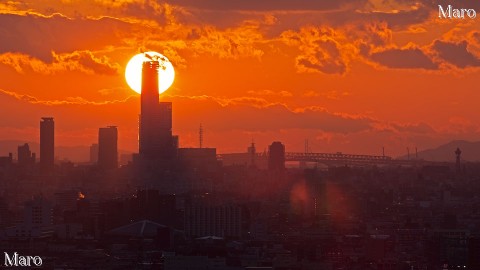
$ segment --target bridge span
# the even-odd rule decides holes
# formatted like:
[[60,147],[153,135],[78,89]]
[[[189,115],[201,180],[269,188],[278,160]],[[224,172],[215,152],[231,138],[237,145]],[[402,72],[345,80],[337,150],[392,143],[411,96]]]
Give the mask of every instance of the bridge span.
[[329,165],[395,165],[406,165],[411,166],[423,161],[419,160],[398,160],[388,156],[362,155],[358,155],[338,153],[307,153],[285,152],[285,161],[313,162],[321,163]]

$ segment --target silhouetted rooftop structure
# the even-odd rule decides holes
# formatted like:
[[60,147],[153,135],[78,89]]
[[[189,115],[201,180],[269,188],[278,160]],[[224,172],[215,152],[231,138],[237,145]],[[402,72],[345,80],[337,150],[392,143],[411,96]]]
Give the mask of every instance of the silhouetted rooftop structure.
[[108,235],[128,236],[137,237],[155,237],[157,234],[159,228],[167,228],[167,226],[148,220],[143,220],[136,222],[116,228],[111,230],[106,233]]

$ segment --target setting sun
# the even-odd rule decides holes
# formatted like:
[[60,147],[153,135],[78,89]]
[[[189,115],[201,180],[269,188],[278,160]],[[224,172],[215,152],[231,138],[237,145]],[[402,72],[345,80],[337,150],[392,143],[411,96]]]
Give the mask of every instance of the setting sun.
[[125,74],[126,81],[130,88],[138,93],[141,93],[142,67],[142,63],[151,60],[145,55],[155,58],[160,59],[159,80],[159,93],[162,93],[168,89],[172,84],[174,80],[175,74],[173,66],[167,57],[159,53],[150,51],[152,52],[147,52],[138,54],[132,57],[128,63],[126,67]]

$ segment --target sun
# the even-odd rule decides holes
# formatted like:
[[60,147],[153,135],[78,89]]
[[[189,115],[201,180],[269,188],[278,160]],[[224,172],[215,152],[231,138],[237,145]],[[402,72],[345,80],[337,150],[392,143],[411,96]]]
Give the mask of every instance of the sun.
[[165,68],[160,68],[158,74],[159,72],[159,92],[160,94],[167,90],[172,84],[174,80],[175,74],[174,68],[170,61],[166,57],[161,54],[157,52],[150,51],[150,52],[141,53],[136,55],[131,58],[126,67],[125,74],[126,81],[130,88],[138,93],[141,93],[142,71],[142,65],[144,61],[152,61],[144,55],[147,54],[152,57],[158,56],[160,59],[164,59],[166,60],[162,63]]

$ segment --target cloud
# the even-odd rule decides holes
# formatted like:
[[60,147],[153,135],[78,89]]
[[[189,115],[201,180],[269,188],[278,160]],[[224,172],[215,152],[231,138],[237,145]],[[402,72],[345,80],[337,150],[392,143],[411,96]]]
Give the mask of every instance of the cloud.
[[[112,8],[125,8],[130,5],[138,4],[142,3],[144,7],[145,5],[145,1],[133,0],[94,0],[95,3],[101,5]],[[153,3],[155,3],[151,1],[148,1],[148,4]]]
[[433,7],[424,3],[407,1],[383,0],[370,0],[370,5],[366,5],[363,9],[356,10],[359,16],[362,21],[374,21],[385,22],[392,28],[398,30],[408,28],[409,26],[423,23],[430,18],[437,7]]
[[128,47],[137,48],[145,48],[145,50],[155,50],[163,52],[172,62],[176,66],[180,68],[187,68],[187,59],[205,56],[211,56],[223,59],[239,59],[245,57],[250,57],[260,59],[264,54],[263,45],[267,42],[261,30],[262,26],[272,22],[272,19],[259,21],[255,20],[248,20],[237,22],[234,27],[220,28],[214,25],[205,24],[203,21],[186,23],[179,19],[177,13],[172,10],[168,16],[168,22],[162,25],[155,23],[142,27],[126,36],[123,40]]
[[358,50],[360,55],[366,56],[370,54],[372,50],[376,49],[380,47],[384,47],[392,43],[393,31],[389,27],[387,23],[383,22],[371,22],[369,23],[360,23],[356,25],[352,25],[347,27],[347,35],[352,39],[351,43],[352,42]]
[[67,54],[53,54],[56,63],[62,63],[66,70],[72,66],[76,66],[78,70],[81,70],[87,73],[91,73],[90,72],[101,75],[114,75],[118,74],[121,66],[117,63],[110,63],[111,60],[105,56],[99,57],[94,56],[93,52],[87,51],[77,51]]
[[[303,147],[303,138],[309,138],[312,151],[320,152],[371,153],[381,153],[382,146],[386,146],[387,155],[395,151],[404,151],[406,145],[433,146],[439,142],[439,138],[447,140],[427,123],[387,123],[365,116],[330,111],[319,106],[290,108],[283,104],[269,102],[260,98],[253,99],[248,97],[227,98],[207,96],[167,96],[164,100],[173,102],[175,134],[179,134],[182,147],[197,145],[198,127],[201,122],[206,130],[205,143],[211,147],[218,147],[219,152],[243,150],[239,145],[243,139],[247,146],[254,137],[259,150],[276,139],[285,143],[289,151],[301,151]],[[86,136],[81,142],[87,144],[95,141],[99,127],[110,125],[118,125],[121,147],[136,151],[138,139],[138,96],[116,101],[91,101],[81,97],[74,97],[63,100],[42,100],[30,95],[24,95],[10,91],[0,90],[0,102],[6,112],[23,112],[15,117],[4,117],[0,119],[1,131],[11,131],[12,136],[18,135],[25,140],[30,140],[38,134],[38,122],[41,116],[54,116],[61,144],[79,145],[79,138]],[[459,127],[457,136],[464,135]],[[32,131],[21,135],[22,131]],[[12,138],[6,135],[1,138]],[[232,144],[233,139],[238,144]]]
[[344,74],[346,71],[346,65],[343,61],[335,60],[329,57],[322,53],[317,54],[317,56],[313,56],[307,57],[299,56],[296,60],[297,67],[300,72],[304,71],[309,72],[321,72],[327,74]]
[[392,41],[393,32],[390,28],[388,24],[384,22],[366,22],[368,23],[359,24],[349,28],[348,35],[352,35],[357,40],[361,40],[375,46],[380,46],[388,44]]
[[44,74],[49,75],[64,71],[79,71],[87,74],[108,75],[117,75],[119,71],[120,67],[118,63],[110,63],[110,59],[105,56],[97,57],[90,51],[77,51],[70,53],[65,53],[59,54],[52,52],[53,59],[51,63],[46,63],[41,60],[24,54],[14,53],[5,53],[0,55],[0,63],[10,66],[20,73],[31,70],[31,71]]
[[[261,98],[242,97],[232,98],[223,98],[204,96],[193,97],[171,96],[171,99],[174,101],[176,113],[182,118],[188,116],[189,122],[196,123],[204,123],[213,129],[221,131],[229,130],[260,131],[274,131],[294,129],[312,129],[322,131],[341,133],[345,133],[356,132],[369,129],[374,120],[364,116],[330,112],[323,108],[316,106],[310,107],[290,108],[283,104],[279,103],[273,103]],[[191,112],[192,110],[198,112],[192,116]],[[219,112],[223,117],[218,117]],[[275,121],[275,119],[281,119],[281,121]]]
[[438,64],[434,63],[430,57],[426,55],[420,48],[414,47],[408,48],[394,48],[388,49],[381,51],[375,52],[370,55],[370,59],[380,64],[389,68],[404,69],[417,69],[417,68],[429,70],[435,70],[439,68]]
[[476,45],[480,45],[480,32],[476,31],[474,31],[470,33],[470,37],[474,44],[475,43]]
[[281,38],[288,45],[298,47],[301,53],[296,58],[296,63],[297,71],[302,72],[319,72],[327,74],[343,74],[347,71],[349,62],[355,48],[348,41],[344,34],[332,28],[324,27],[304,27],[299,32],[289,31],[282,33]]
[[19,12],[22,10],[21,3],[13,1],[6,1],[8,2],[0,3],[0,13],[14,13]]
[[266,89],[263,90],[253,91],[248,91],[248,94],[260,96],[271,96],[288,97],[292,97],[293,95],[291,92],[287,91],[280,91],[278,92]]
[[478,134],[479,127],[477,123],[475,122],[477,121],[473,122],[471,120],[464,117],[456,116],[452,116],[447,119],[446,123],[447,125],[443,127],[442,128],[442,132],[444,133],[457,134],[455,135],[466,134]]
[[192,37],[197,37],[191,40],[189,48],[194,52],[200,54],[209,54],[224,58],[253,57],[259,58],[265,53],[255,45],[258,43],[263,42],[263,37],[259,30],[259,26],[251,23],[245,23],[240,26],[233,28],[229,28],[222,31],[210,26],[195,28],[192,32]]
[[86,50],[96,50],[103,49],[109,46],[118,45],[122,44],[120,32],[127,33],[131,30],[131,25],[113,18],[89,19],[71,19],[60,14],[55,14],[50,16],[46,16],[35,14],[17,15],[13,14],[0,14],[0,50],[0,54],[5,53],[14,53],[25,54],[37,58],[44,62],[51,62],[53,59],[52,51],[59,53],[63,53]]
[[[113,18],[127,22],[138,23],[143,22],[145,23],[149,20],[159,23],[165,23],[166,19],[165,17],[167,4],[152,0],[93,0],[89,1],[77,0],[43,0],[39,1],[34,1],[24,2],[22,10],[27,10],[30,15],[31,13],[51,15],[51,14],[60,13],[70,18],[83,19],[90,19]],[[15,14],[26,14],[26,12],[22,13],[18,12]]]
[[[342,134],[347,134],[370,130],[373,120],[362,116],[338,113],[334,113],[319,107],[311,107],[291,109],[279,103],[270,103],[259,98],[255,99],[244,97],[239,97],[231,99],[205,96],[192,97],[170,96],[165,99],[174,103],[174,123],[183,123],[174,129],[178,132],[184,134],[197,129],[200,122],[207,126],[209,136],[222,136],[233,131],[239,136],[238,132],[245,134],[259,133],[279,134],[286,131],[295,130],[307,130],[318,132],[330,132]],[[80,134],[87,128],[98,127],[115,124],[119,126],[123,142],[129,144],[131,149],[135,149],[137,140],[138,108],[134,105],[139,103],[138,96],[116,101],[90,101],[80,97],[74,97],[63,100],[42,100],[30,95],[19,94],[11,91],[0,90],[0,102],[7,105],[2,108],[6,111],[19,111],[23,113],[14,117],[5,117],[0,120],[0,124],[3,128],[38,127],[38,120],[43,116],[53,116],[58,124],[59,131],[63,133],[67,131]],[[282,119],[282,121],[274,121],[274,119]],[[232,147],[230,142],[227,147]],[[94,139],[95,133],[91,133]]]
[[480,58],[477,54],[480,52],[477,40],[480,36],[476,30],[465,35],[469,38],[460,41],[444,40],[435,40],[429,45],[421,47],[411,43],[400,49],[394,45],[384,47],[380,46],[376,48],[370,46],[370,51],[366,50],[362,51],[366,58],[385,67],[397,69],[414,69],[437,70],[447,70],[452,66],[457,68],[480,67]]
[[[316,129],[331,132],[347,133],[370,129],[374,120],[363,116],[340,113],[334,113],[317,106],[291,109],[283,104],[270,102],[264,99],[248,97],[225,98],[205,96],[194,96],[190,97],[178,96],[167,96],[175,105],[176,115],[188,119],[188,123],[200,123],[202,119],[209,119],[209,126],[217,130],[240,129],[244,130],[259,131],[289,129]],[[122,100],[94,101],[87,100],[82,97],[70,97],[64,100],[41,100],[33,96],[0,89],[0,97],[8,97],[18,101],[23,107],[27,104],[47,106],[53,108],[60,106],[69,105],[68,108],[73,108],[77,105],[87,106],[120,105],[132,101],[138,101],[138,96],[130,96]],[[282,121],[272,121],[272,119],[282,119]],[[191,110],[198,112],[192,115]],[[219,113],[223,117],[218,117]]]
[[[295,66],[298,72],[333,74],[345,74],[349,71],[351,62],[360,58],[358,54],[367,55],[380,46],[384,46],[392,42],[392,31],[387,23],[380,20],[361,17],[382,12],[390,13],[389,9],[400,9],[400,11],[415,11],[423,7],[403,4],[381,3],[388,8],[380,8],[378,3],[369,9],[370,1],[360,1],[347,0],[324,3],[304,1],[294,4],[288,1],[273,2],[229,3],[213,1],[202,2],[194,1],[175,1],[164,4],[153,1],[127,0],[121,1],[99,0],[86,4],[74,0],[66,2],[65,11],[76,7],[83,13],[87,6],[96,10],[100,7],[104,10],[104,14],[119,14],[116,18],[104,15],[69,17],[57,13],[47,16],[38,13],[12,14],[0,14],[0,39],[7,41],[0,44],[0,53],[17,53],[31,56],[45,63],[52,63],[59,60],[54,57],[67,53],[82,51],[99,51],[103,49],[115,50],[120,47],[137,49],[142,48],[161,51],[179,68],[183,69],[188,66],[187,58],[209,55],[223,59],[238,59],[244,57],[262,58],[268,50],[281,50],[277,42],[278,36],[267,36],[269,30],[277,27],[292,28],[289,21],[281,21],[288,16],[302,17],[307,12],[327,12],[321,16],[328,20],[324,26],[303,26],[319,24],[304,18],[299,30],[288,30],[278,33],[281,41],[299,51],[294,57]],[[80,71],[114,75],[116,67],[110,65],[100,56],[95,59],[82,56],[82,61],[79,66],[85,67]],[[233,26],[225,27],[220,23],[216,25],[205,24],[203,17],[209,12],[236,12],[243,15],[236,20]],[[37,71],[51,69],[38,62],[22,58],[8,60],[18,71],[28,62],[34,63]],[[328,17],[330,13],[347,12],[356,17],[343,25],[334,24],[334,19]],[[393,53],[385,52],[377,62],[388,61]],[[255,12],[271,6],[276,7],[267,13],[263,12]],[[413,55],[419,51],[400,51],[405,55]],[[400,69],[409,63],[398,63]],[[202,7],[210,7],[203,11]]]
[[33,96],[24,94],[20,94],[15,92],[2,89],[0,89],[0,94],[16,99],[16,100],[32,104],[39,105],[53,106],[60,105],[102,105],[122,103],[128,102],[133,96],[130,96],[122,100],[117,100],[95,101],[90,101],[78,96],[76,97],[69,97],[64,100],[40,100]]
[[340,8],[347,5],[360,5],[368,1],[364,0],[357,1],[353,0],[325,1],[319,1],[301,0],[297,1],[283,0],[265,0],[261,1],[253,0],[233,1],[211,0],[195,1],[197,0],[172,0],[168,2],[173,4],[192,8],[212,10],[220,10],[229,11],[236,10],[259,11],[284,10],[331,10]]
[[392,123],[391,126],[398,132],[404,133],[404,132],[420,134],[431,134],[436,133],[436,130],[426,123],[422,122],[420,123],[402,123],[404,124],[398,123]]
[[[455,8],[467,8],[480,9],[480,3],[476,0],[463,0],[452,3],[452,1],[448,0],[438,0],[434,1],[430,0],[417,0],[419,1],[415,1],[417,5],[421,5],[434,10],[437,16],[438,16],[438,5],[441,5],[445,7],[449,5],[452,5],[454,9]],[[412,5],[412,1],[408,0],[396,0],[394,1],[405,5]]]
[[351,94],[347,91],[339,91],[335,90],[325,91],[316,91],[310,90],[305,92],[304,92],[302,96],[307,98],[324,97],[330,100],[339,100],[344,97],[348,96]]
[[468,47],[469,43],[465,40],[460,42],[453,42],[438,40],[436,40],[431,47],[432,49],[438,56],[440,58],[446,62],[455,66],[459,68],[474,67],[480,66],[480,58],[469,51]]

